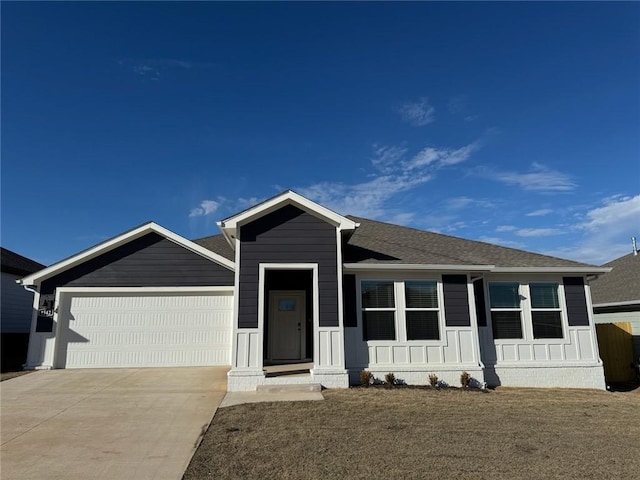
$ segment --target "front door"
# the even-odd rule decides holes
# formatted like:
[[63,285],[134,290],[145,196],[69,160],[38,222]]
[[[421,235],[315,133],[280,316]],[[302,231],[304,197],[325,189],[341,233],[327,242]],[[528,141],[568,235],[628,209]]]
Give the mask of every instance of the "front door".
[[305,314],[306,310],[305,299],[305,291],[271,291],[269,295],[269,325],[268,329],[269,343],[269,359],[273,361],[299,361],[305,357]]

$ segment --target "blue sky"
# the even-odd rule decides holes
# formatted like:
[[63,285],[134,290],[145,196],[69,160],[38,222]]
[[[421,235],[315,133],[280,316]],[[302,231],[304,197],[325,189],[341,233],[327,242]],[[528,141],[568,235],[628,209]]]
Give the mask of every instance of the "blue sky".
[[260,3],[2,2],[2,245],[48,265],[151,219],[188,239],[219,233],[215,222],[289,187],[337,211],[598,264],[631,252],[630,236],[640,234],[640,3]]

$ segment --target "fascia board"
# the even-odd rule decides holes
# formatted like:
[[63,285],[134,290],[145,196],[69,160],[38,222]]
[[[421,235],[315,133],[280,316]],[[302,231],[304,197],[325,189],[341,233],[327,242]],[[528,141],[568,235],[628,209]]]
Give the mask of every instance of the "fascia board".
[[255,219],[270,213],[288,204],[292,204],[297,206],[311,214],[331,224],[341,230],[354,230],[357,226],[355,222],[292,191],[288,191],[280,195],[267,200],[262,203],[220,222],[220,227],[233,235],[237,227],[245,224]]
[[428,270],[432,271],[436,270],[441,271],[483,271],[490,272],[495,267],[492,265],[453,265],[431,264],[399,264],[359,263],[345,263],[342,267],[346,270],[356,271],[385,270],[396,270],[400,271],[413,270]]
[[491,271],[494,273],[564,273],[568,274],[572,273],[579,274],[601,274],[610,272],[612,269],[608,267],[593,267],[585,266],[583,267],[578,267],[496,267]]

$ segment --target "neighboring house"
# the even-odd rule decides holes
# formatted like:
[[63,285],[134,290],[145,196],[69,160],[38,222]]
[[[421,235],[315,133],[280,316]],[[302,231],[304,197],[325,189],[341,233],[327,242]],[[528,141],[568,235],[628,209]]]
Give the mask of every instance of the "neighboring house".
[[[388,371],[409,384],[426,384],[431,372],[449,384],[459,384],[460,373],[467,370],[479,384],[605,388],[603,369],[598,352],[587,277],[610,269],[355,217],[344,217],[289,190],[217,223],[223,234],[189,241],[153,223],[147,223],[21,280],[37,291],[41,309],[34,317],[27,368],[229,365],[228,390],[252,390],[262,383],[319,383],[326,387],[345,387],[358,381],[359,372],[366,368],[382,379]],[[265,364],[312,363],[308,376],[266,376]]]
[[634,380],[634,371],[628,367],[631,362],[637,362],[640,357],[640,256],[634,246],[633,252],[612,261],[603,266],[612,268],[612,272],[602,276],[590,282],[592,293],[595,323],[597,324],[599,341],[602,346],[602,358],[605,363],[605,371],[608,381],[614,382],[630,380]]
[[28,340],[33,311],[33,293],[25,289],[15,282],[24,276],[45,268],[45,266],[0,246],[1,254],[0,258],[1,268],[1,286],[0,297],[1,301],[0,324],[2,355],[2,370],[19,367],[26,359]]

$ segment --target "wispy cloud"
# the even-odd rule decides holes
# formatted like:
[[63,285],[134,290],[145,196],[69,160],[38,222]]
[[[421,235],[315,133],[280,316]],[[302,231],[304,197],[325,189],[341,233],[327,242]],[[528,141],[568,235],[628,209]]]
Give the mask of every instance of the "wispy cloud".
[[393,218],[407,221],[414,216],[405,212],[395,211],[387,204],[393,197],[432,180],[438,170],[467,160],[475,150],[479,149],[479,141],[456,149],[447,148],[428,147],[411,156],[407,155],[409,150],[406,146],[386,146],[374,145],[373,156],[371,163],[373,170],[369,175],[369,181],[353,184],[338,182],[324,182],[296,188],[299,193],[341,213],[348,213],[377,219],[381,218],[388,219]]
[[191,218],[204,216],[209,215],[215,213],[218,209],[221,203],[220,201],[210,200],[203,200],[200,204],[200,206],[195,208],[190,211],[189,216]]
[[184,60],[167,58],[151,59],[137,59],[126,58],[117,60],[118,65],[125,69],[129,70],[139,76],[158,81],[164,72],[173,69],[189,70],[195,68],[207,68],[214,67],[215,64],[208,62],[193,62]]
[[465,208],[470,207],[491,208],[495,206],[494,202],[482,199],[474,199],[467,197],[463,196],[461,197],[457,197],[451,198],[445,201],[445,208],[452,210],[461,210]]
[[566,233],[566,231],[556,228],[523,228],[515,230],[515,234],[521,237],[539,237],[557,235],[564,233]]
[[467,100],[465,95],[458,95],[450,99],[451,100],[447,104],[447,108],[449,112],[453,114],[463,112],[466,108]]
[[515,231],[519,228],[518,227],[511,225],[501,225],[497,227],[496,227],[495,231],[498,232],[510,232]]
[[410,160],[404,163],[405,169],[410,170],[418,169],[433,164],[439,167],[450,165],[454,165],[465,161],[476,151],[480,148],[480,142],[477,141],[457,149],[453,149],[426,147],[417,154]]
[[506,247],[517,248],[521,249],[526,247],[523,243],[498,237],[490,236],[481,236],[477,239],[480,241],[493,244],[505,246]]
[[640,225],[640,195],[631,196],[625,195],[616,195],[611,197],[604,198],[599,206],[587,210],[580,222],[571,227],[582,232],[582,236],[575,246],[559,248],[546,252],[550,254],[594,264],[601,264],[631,252],[631,246],[630,237],[639,234],[638,230]]
[[545,216],[550,214],[553,213],[553,209],[540,209],[527,213],[526,216],[532,217]]
[[422,97],[416,102],[408,102],[397,107],[397,111],[403,120],[404,121],[414,126],[424,126],[432,123],[435,119],[435,108],[429,104],[428,98]]
[[384,173],[390,173],[397,168],[399,163],[406,154],[408,150],[405,146],[384,146],[374,145],[374,150],[371,162],[374,168]]
[[570,176],[561,172],[550,169],[539,163],[533,163],[529,172],[524,173],[514,172],[497,172],[485,169],[481,172],[485,177],[497,180],[508,185],[519,187],[527,191],[533,191],[543,193],[554,193],[569,192],[575,189],[577,185]]

